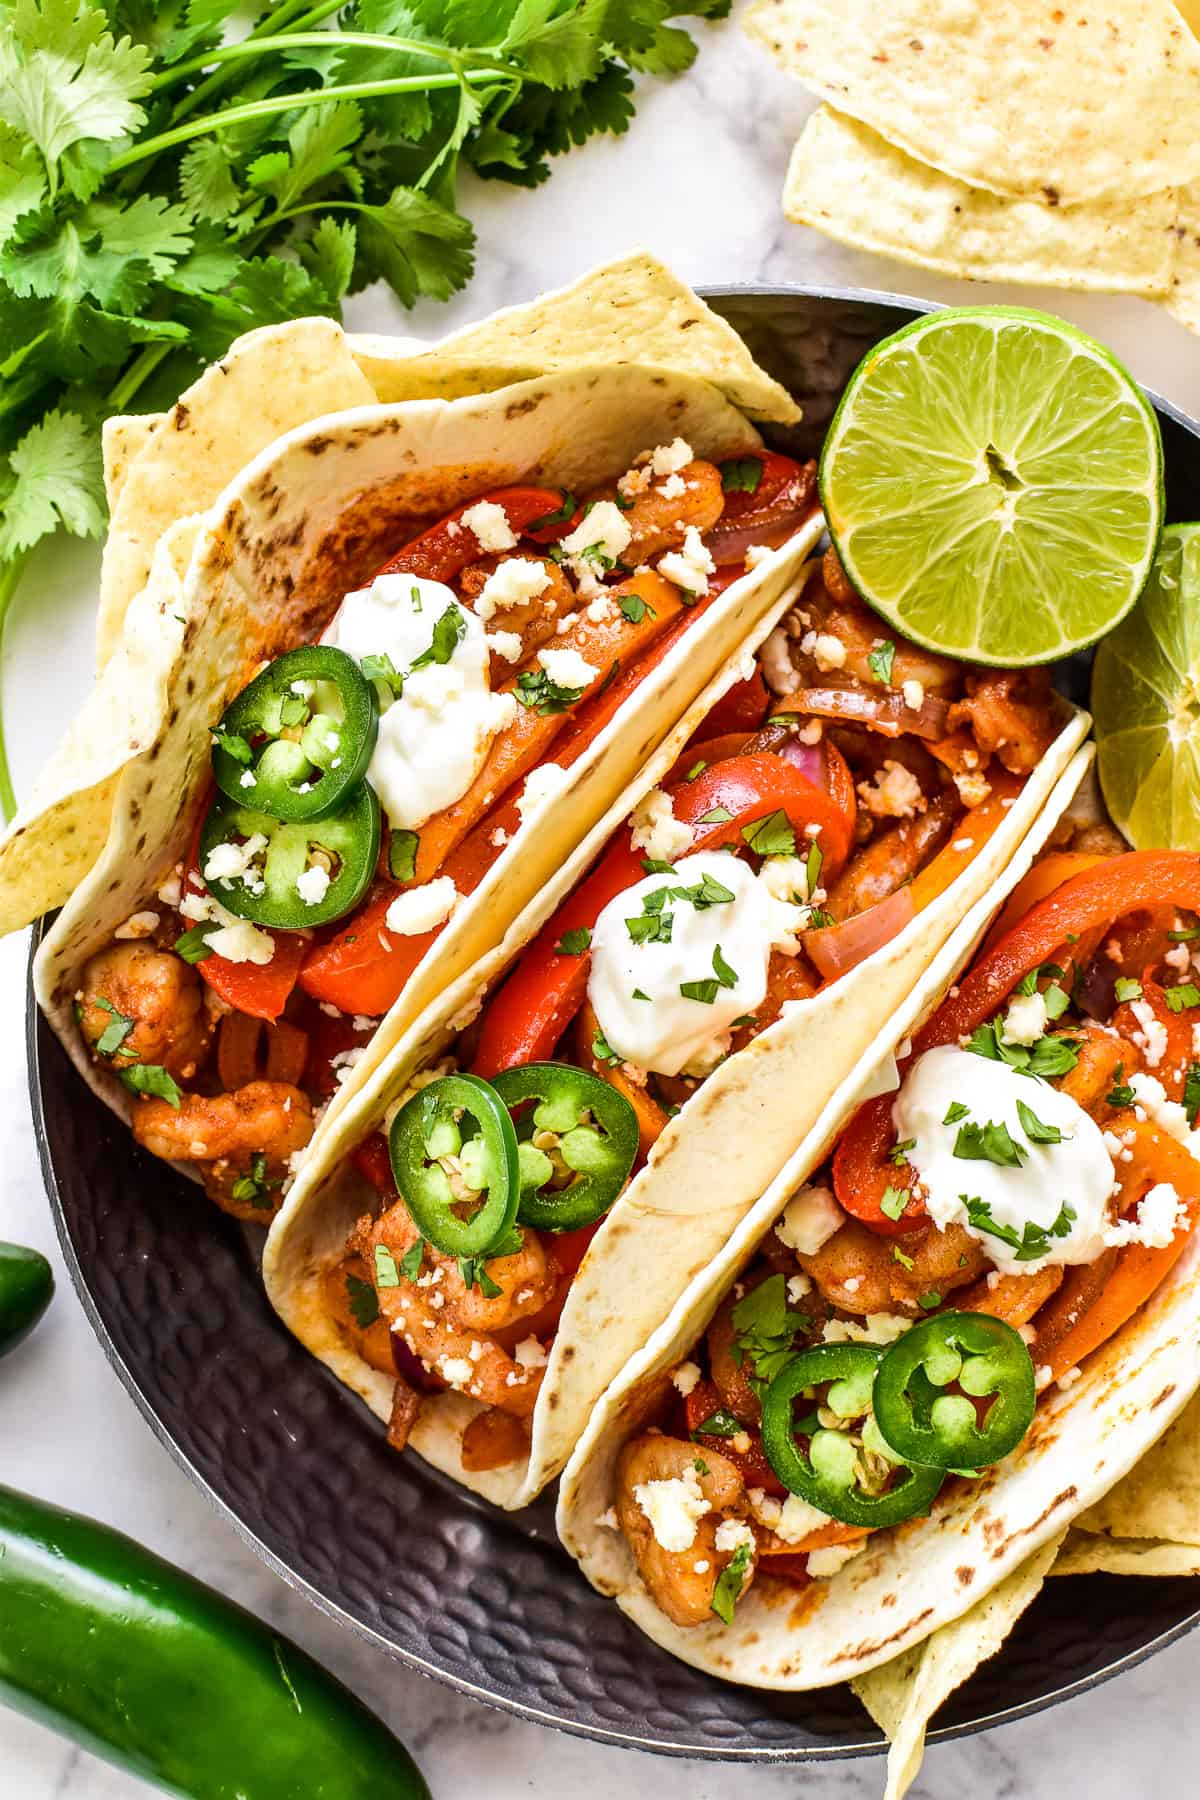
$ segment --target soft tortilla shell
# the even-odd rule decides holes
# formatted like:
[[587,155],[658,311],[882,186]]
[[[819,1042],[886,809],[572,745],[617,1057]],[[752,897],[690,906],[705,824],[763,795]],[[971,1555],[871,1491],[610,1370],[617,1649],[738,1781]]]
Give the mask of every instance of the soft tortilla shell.
[[97,657],[101,668],[118,646],[124,609],[148,577],[154,543],[174,519],[208,509],[226,486],[273,440],[309,421],[377,401],[389,404],[415,399],[451,399],[488,392],[546,374],[590,367],[638,366],[705,380],[751,417],[791,423],[800,411],[783,388],[758,368],[738,335],[665,267],[646,252],[635,252],[527,304],[504,309],[429,348],[421,339],[348,335],[328,319],[303,319],[257,330],[241,338],[149,429],[139,420],[111,420],[106,428],[106,474],[112,515],[102,568]]
[[[1200,1240],[1192,1242],[1155,1296],[1117,1337],[1094,1356],[1071,1387],[1047,1395],[1023,1443],[1003,1464],[951,1489],[931,1516],[878,1535],[834,1577],[795,1595],[776,1583],[758,1581],[739,1605],[732,1627],[674,1628],[649,1598],[622,1537],[598,1522],[613,1502],[614,1469],[621,1447],[661,1401],[673,1368],[689,1351],[724,1295],[791,1194],[819,1163],[863,1094],[861,1071],[839,1088],[808,1139],[703,1278],[698,1280],[597,1406],[562,1480],[558,1519],[560,1535],[595,1587],[608,1594],[658,1643],[695,1667],[751,1686],[800,1691],[855,1677],[896,1657],[961,1615],[1126,1475],[1176,1417],[1200,1382]],[[1088,751],[1070,766],[1019,852],[933,960],[924,979],[879,1035],[874,1067],[932,1011],[967,960],[990,915],[1018,880],[1064,810]]]
[[911,157],[850,116],[824,106],[811,116],[793,150],[784,191],[784,213],[794,222],[816,228],[843,243],[963,279],[985,279],[1160,296],[1171,293],[1175,251],[1176,192],[1170,188],[1142,197],[1093,201],[1069,208],[1049,206],[1037,198],[1017,199],[973,187]]
[[1200,137],[1196,130],[1200,46],[1169,0],[1110,0],[1105,6],[1064,12],[1055,0],[895,0],[886,8],[874,0],[756,0],[746,26],[783,67],[831,104],[861,120],[907,154],[977,188],[1064,205],[1148,194],[1200,177]]
[[940,1706],[980,1665],[998,1652],[1015,1624],[1036,1597],[1053,1565],[1062,1535],[1044,1545],[961,1616],[891,1662],[882,1665],[852,1683],[854,1692],[890,1740],[884,1800],[903,1800],[923,1762],[927,1725]]
[[1103,1533],[1115,1539],[1156,1539],[1200,1548],[1200,1400],[1193,1400],[1143,1459],[1095,1505],[1078,1518],[1079,1529],[1091,1533]]
[[[122,1085],[85,1055],[72,1013],[82,967],[185,851],[210,777],[209,730],[259,661],[319,632],[344,593],[369,577],[391,547],[481,488],[528,480],[585,488],[677,429],[704,455],[757,444],[754,429],[708,384],[629,367],[574,372],[458,400],[371,407],[306,426],[268,447],[204,522],[189,562],[182,553],[196,522],[171,528],[158,549],[149,583],[130,610],[122,650],[109,666],[51,773],[117,767],[110,777],[112,825],[86,877],[69,859],[60,821],[94,823],[102,816],[90,789],[35,817],[57,831],[53,870],[34,831],[0,849],[11,923],[22,923],[47,904],[67,901],[39,951],[34,980],[39,1001],[87,1080],[127,1118],[131,1099]],[[723,657],[757,619],[762,589],[773,594],[792,577],[821,529],[816,516],[804,533],[737,584],[649,678],[580,761],[557,799],[567,832],[585,829],[610,807],[708,676],[699,643],[714,631]],[[327,1124],[371,1073],[409,1023],[488,948],[545,881],[561,848],[536,815],[523,823],[468,907],[461,908],[409,982],[325,1116]],[[4,862],[28,844],[21,887]]]
[[[482,1476],[463,1471],[458,1447],[463,1424],[478,1408],[463,1397],[426,1403],[412,1441],[423,1457],[505,1507],[526,1504],[565,1465],[602,1391],[690,1291],[706,1292],[730,1242],[763,1217],[763,1192],[799,1146],[830,1130],[829,1095],[839,1092],[846,1104],[859,1089],[851,1074],[876,1040],[880,1020],[900,1019],[935,954],[971,907],[989,910],[1010,883],[1007,867],[1088,729],[1087,715],[1077,714],[1065,728],[994,840],[944,896],[895,940],[822,996],[797,1004],[742,1052],[720,1066],[668,1129],[597,1235],[569,1292],[533,1418],[530,1460]],[[269,1294],[288,1326],[385,1418],[393,1385],[347,1349],[325,1311],[320,1276],[369,1198],[346,1156],[379,1121],[419,1069],[441,1053],[470,994],[456,990],[404,1041],[323,1144],[321,1158],[302,1176],[272,1231],[263,1265]],[[481,995],[576,882],[602,841],[690,735],[736,671],[727,666],[674,731],[667,745],[599,830],[563,858],[560,871],[470,979]],[[754,637],[763,637],[780,608],[763,617]],[[1076,766],[1058,812],[1080,776]]]

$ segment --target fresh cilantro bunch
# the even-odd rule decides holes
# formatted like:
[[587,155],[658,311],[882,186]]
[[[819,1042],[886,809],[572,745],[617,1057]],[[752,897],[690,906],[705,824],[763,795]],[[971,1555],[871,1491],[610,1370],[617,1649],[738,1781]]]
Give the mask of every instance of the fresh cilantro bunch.
[[[633,74],[676,75],[693,62],[697,47],[672,16],[724,17],[731,0],[350,0],[259,0],[250,15],[236,7],[240,41],[226,41],[233,0],[0,0],[0,621],[32,545],[54,529],[99,536],[105,523],[97,426],[107,413],[163,407],[240,333],[270,322],[317,313],[338,316],[342,297],[382,278],[404,304],[451,297],[472,275],[475,233],[457,206],[457,177],[464,162],[481,175],[532,187],[549,176],[549,159],[599,132],[624,133],[633,114]],[[14,801],[0,743],[0,801],[9,815]]]

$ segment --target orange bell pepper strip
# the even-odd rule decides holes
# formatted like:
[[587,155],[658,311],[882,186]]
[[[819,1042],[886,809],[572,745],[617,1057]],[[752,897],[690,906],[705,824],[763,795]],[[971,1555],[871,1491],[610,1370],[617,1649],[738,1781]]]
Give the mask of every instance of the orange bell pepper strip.
[[[1106,859],[1066,880],[1029,911],[990,951],[981,956],[916,1036],[913,1055],[939,1045],[957,1043],[994,1015],[1024,976],[1037,968],[1074,934],[1080,937],[1098,926],[1106,929],[1127,913],[1168,904],[1190,911],[1200,910],[1200,855],[1174,851],[1146,851]],[[892,1098],[886,1095],[864,1103],[845,1130],[834,1158],[834,1189],[842,1208],[883,1236],[896,1236],[925,1222],[917,1203],[910,1201],[900,1220],[892,1221],[879,1210],[886,1187],[905,1188],[908,1184],[904,1167],[894,1167],[887,1156],[895,1138],[891,1122]]]
[[1055,1381],[1110,1339],[1156,1291],[1182,1253],[1200,1217],[1200,1164],[1183,1146],[1148,1124],[1125,1116],[1117,1128],[1134,1154],[1132,1162],[1115,1164],[1121,1185],[1121,1211],[1127,1214],[1152,1186],[1164,1182],[1173,1187],[1187,1216],[1167,1245],[1158,1248],[1134,1243],[1120,1248],[1115,1266],[1095,1298],[1056,1339],[1055,1325],[1058,1310],[1069,1318],[1072,1298],[1070,1276],[1052,1303],[1038,1317],[1034,1359],[1040,1367],[1048,1367]]
[[1004,937],[1031,909],[1069,878],[1109,859],[1085,853],[1054,851],[1038,859],[1013,891],[985,940],[983,948],[985,953]]
[[[494,490],[467,500],[396,553],[377,571],[378,575],[398,573],[447,582],[470,563],[489,553],[471,528],[461,522],[464,514],[483,501],[501,506],[516,538],[529,534],[532,523],[562,509],[563,492],[529,486],[516,486]],[[536,533],[536,542],[546,542],[546,532]],[[558,530],[566,532],[570,524],[564,523]]]
[[[605,905],[644,876],[641,856],[632,851],[628,829],[610,847],[594,871],[564,903],[529,946],[486,1009],[473,1071],[487,1078],[507,1068],[547,1058],[585,998],[591,956],[566,956],[555,948],[568,931],[591,930]],[[805,825],[820,824],[823,854],[836,872],[850,844],[844,816],[832,798],[778,756],[760,752],[711,766],[692,782],[672,790],[674,818],[697,828],[690,852],[718,848],[725,843],[744,844],[743,828],[783,810],[797,835],[798,848],[803,850]]]
[[[515,782],[548,757],[550,748],[569,720],[566,711],[544,715],[534,707],[519,704],[515,720],[494,738],[480,772],[462,798],[421,826],[412,886],[424,883],[437,874],[453,849]],[[585,694],[595,696],[612,668],[624,658],[636,657],[664,632],[684,606],[680,589],[653,572],[632,578],[607,591],[618,604],[622,596],[637,595],[647,603],[639,621],[628,620],[616,605],[611,618],[592,622],[585,612],[578,613],[569,629],[552,640],[555,650],[576,650],[597,673]],[[519,671],[499,691],[519,695]]]
[[201,977],[212,990],[238,1012],[272,1023],[281,1015],[296,984],[303,960],[310,947],[308,938],[299,932],[269,932],[276,947],[269,964],[234,963],[214,953],[203,958],[196,966]]
[[[977,857],[995,832],[1005,820],[1023,784],[1018,778],[1002,770],[988,776],[993,792],[981,805],[967,813],[954,830],[950,840],[913,879],[909,888],[915,912],[920,912],[950,888],[958,877]],[[969,849],[955,848],[965,842],[969,843]]]

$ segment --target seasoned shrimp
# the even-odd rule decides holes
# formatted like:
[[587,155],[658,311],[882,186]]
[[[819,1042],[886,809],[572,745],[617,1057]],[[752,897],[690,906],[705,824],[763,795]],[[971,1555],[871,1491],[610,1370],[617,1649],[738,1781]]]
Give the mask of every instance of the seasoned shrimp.
[[901,1239],[902,1252],[912,1263],[911,1269],[893,1257],[896,1241],[881,1237],[856,1220],[849,1220],[812,1255],[797,1254],[797,1262],[810,1277],[824,1300],[845,1312],[859,1317],[881,1312],[900,1312],[914,1316],[921,1315],[920,1297],[935,1292],[943,1295],[976,1279],[990,1265],[980,1242],[957,1224]]
[[966,679],[967,697],[951,707],[947,721],[950,733],[961,727],[968,727],[984,757],[995,754],[1006,769],[1023,775],[1032,771],[1044,756],[1057,732],[1049,675],[1043,667],[1026,670],[969,675]]
[[[520,651],[511,659],[493,650],[490,667],[491,684],[498,686],[512,674],[513,669],[533,656],[538,648],[553,639],[558,621],[576,607],[577,596],[574,588],[561,568],[549,558],[527,556],[522,552],[522,560],[539,562],[548,577],[548,584],[538,596],[514,606],[504,607],[487,621],[489,630],[517,635],[520,639]],[[469,605],[474,605],[494,570],[512,557],[492,556],[469,564],[459,573],[458,584],[463,600]]]
[[[825,586],[814,582],[806,589],[800,604],[808,619],[808,628],[818,635],[836,638],[845,654],[837,668],[842,676],[850,676],[879,694],[881,683],[869,660],[885,641],[892,641],[894,649],[888,685],[898,689],[907,681],[917,681],[928,696],[945,696],[959,688],[961,675],[960,664],[890,635],[884,622],[869,611],[851,590],[851,598],[839,599]],[[816,686],[825,680],[824,674],[817,674]],[[805,654],[806,639],[802,639],[800,649]],[[814,684],[810,674],[806,684]]]
[[929,802],[924,811],[880,831],[866,846],[856,850],[830,889],[827,906],[834,918],[841,921],[865,910],[898,890],[916,874],[949,836],[958,813],[954,795],[944,792]]
[[289,1171],[289,1158],[308,1144],[313,1132],[312,1105],[302,1090],[282,1082],[255,1081],[231,1093],[209,1097],[196,1094],[182,1094],[178,1108],[160,1098],[140,1097],[134,1109],[132,1127],[136,1140],[157,1157],[200,1165],[206,1190],[222,1209],[239,1219],[267,1223],[280,1206],[282,1182]]
[[[556,1262],[533,1232],[525,1232],[521,1249],[511,1255],[489,1259],[486,1272],[501,1292],[489,1300],[478,1287],[467,1288],[458,1260],[424,1244],[421,1272],[414,1282],[401,1274],[397,1286],[378,1285],[379,1308],[416,1356],[450,1385],[489,1405],[522,1418],[532,1411],[542,1377],[542,1368],[511,1355],[492,1335],[541,1313],[556,1293],[558,1274]],[[376,1269],[376,1248],[386,1248],[397,1267],[421,1235],[403,1202],[397,1202],[375,1221],[363,1220],[350,1241]]]
[[[707,1446],[699,1457],[696,1445],[663,1435],[647,1433],[626,1443],[618,1461],[616,1509],[619,1523],[647,1589],[662,1611],[678,1626],[698,1625],[710,1618],[715,1585],[734,1552],[716,1548],[717,1530],[726,1519],[740,1516],[745,1511],[745,1489],[742,1476],[732,1461]],[[694,1538],[685,1550],[666,1550],[654,1535],[651,1522],[639,1503],[635,1490],[647,1483],[686,1479],[693,1471],[710,1510],[696,1521]],[[755,1560],[753,1554],[741,1591],[745,1592],[754,1573]]]
[[90,959],[84,968],[79,1003],[79,1021],[83,1036],[95,1054],[103,1034],[116,1023],[118,1015],[135,1023],[108,1058],[115,1068],[138,1062],[162,1066],[178,1081],[190,1081],[206,1054],[213,1025],[204,1003],[204,987],[197,970],[172,953],[154,948],[150,943],[134,941],[115,944]]
[[[613,483],[599,490],[588,499],[620,499],[625,521],[631,529],[631,540],[621,556],[622,565],[631,569],[660,553],[681,547],[688,526],[694,526],[703,535],[720,517],[725,506],[720,471],[710,462],[694,460],[678,471],[679,490],[674,487],[676,477],[655,478],[631,496],[632,504],[627,503],[626,490]],[[651,472],[647,469],[636,469],[622,480],[634,488]]]
[[1078,1061],[1058,1082],[1058,1088],[1086,1111],[1104,1113],[1102,1103],[1116,1082],[1116,1071],[1121,1066],[1126,1077],[1142,1066],[1137,1050],[1124,1038],[1095,1024],[1081,1024],[1064,1033],[1078,1048]]

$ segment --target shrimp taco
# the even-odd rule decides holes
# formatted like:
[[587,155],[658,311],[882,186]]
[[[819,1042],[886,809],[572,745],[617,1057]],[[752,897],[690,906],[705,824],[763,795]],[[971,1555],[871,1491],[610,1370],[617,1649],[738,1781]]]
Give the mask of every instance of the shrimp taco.
[[524,1504],[563,1466],[602,1390],[724,1248],[970,908],[1002,889],[1021,843],[1069,793],[1078,769],[1065,776],[1088,722],[1052,692],[1045,671],[976,671],[883,634],[830,553],[759,627],[757,654],[716,678],[650,757],[640,781],[571,849],[498,946],[424,1016],[337,1119],[273,1225],[263,1264],[270,1297],[288,1326],[389,1424],[389,1436],[503,1506]]
[[1200,857],[1179,851],[1129,852],[1107,825],[1073,842],[1064,830],[1021,882],[974,962],[968,953],[997,897],[989,895],[948,942],[896,1020],[904,1036],[889,1078],[841,1096],[717,1261],[603,1398],[563,1480],[559,1532],[588,1577],[661,1645],[696,1667],[750,1685],[798,1691],[857,1677],[904,1654],[1014,1580],[1022,1594],[999,1608],[1009,1622],[1033,1594],[1064,1530],[1139,1461],[1200,1383],[1200,985]]
[[265,1224],[306,1151],[320,1113],[334,1114],[426,1006],[489,947],[550,878],[571,841],[614,803],[696,693],[780,605],[819,529],[813,467],[764,450],[753,426],[713,385],[625,362],[516,384],[496,394],[361,408],[296,429],[260,455],[206,518],[171,528],[156,552],[156,574],[130,610],[125,650],[105,675],[133,676],[136,643],[159,658],[161,715],[151,743],[129,766],[104,852],[51,929],[36,961],[37,996],[87,1078],[128,1117],[138,1143],[192,1173],[226,1212]]

